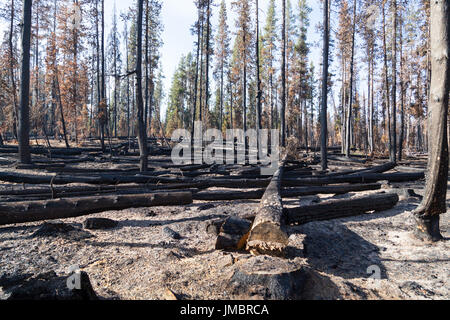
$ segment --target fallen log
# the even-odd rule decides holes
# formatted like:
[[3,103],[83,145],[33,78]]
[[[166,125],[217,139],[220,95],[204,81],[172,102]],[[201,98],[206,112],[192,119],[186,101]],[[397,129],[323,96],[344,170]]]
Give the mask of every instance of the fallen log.
[[381,189],[381,184],[375,183],[369,184],[360,184],[340,185],[312,187],[289,188],[282,191],[282,198],[289,198],[305,196],[309,196],[321,194],[345,194],[351,192],[372,191]]
[[284,255],[284,251],[289,242],[288,236],[282,229],[284,221],[283,212],[283,207],[280,193],[284,162],[273,177],[262,198],[260,206],[248,237],[247,248],[251,253],[257,255],[261,254],[266,255]]
[[33,222],[47,220],[71,218],[88,215],[101,212],[116,210],[122,210],[132,208],[186,205],[192,203],[192,194],[189,192],[180,192],[176,193],[161,193],[138,195],[123,195],[92,197],[55,200],[27,202],[23,202],[7,204],[0,203],[0,225],[4,225]]
[[[371,212],[379,212],[392,209],[399,202],[399,196],[395,193],[390,194],[380,194],[342,200],[333,200],[311,205],[299,207],[284,209],[284,214],[286,218],[286,224],[304,224],[316,221],[330,220],[343,218],[365,214]],[[218,235],[218,231],[227,219],[217,219],[206,225],[206,232],[213,235]],[[243,217],[247,220],[252,221],[257,217],[253,214]]]
[[80,157],[64,156],[57,156],[53,155],[51,159],[33,159],[33,163],[40,164],[77,164],[85,162],[94,162],[97,160],[93,157],[89,156]]
[[154,173],[150,173],[135,175],[109,175],[105,174],[89,176],[78,176],[74,175],[70,176],[64,175],[32,175],[13,172],[0,172],[0,181],[15,183],[40,184],[45,184],[62,185],[74,183],[78,183],[100,185],[111,185],[135,183],[139,184],[160,183],[178,183],[189,182],[192,180],[179,177],[174,178],[166,177],[149,176]]
[[105,186],[80,186],[58,187],[50,188],[52,187],[31,189],[13,190],[4,190],[0,191],[0,197],[13,197],[17,196],[22,197],[46,196],[56,198],[60,198],[69,197],[78,194],[90,194],[113,193],[131,193],[139,191],[142,193],[163,192],[166,190],[178,190],[189,191],[198,190],[195,188],[191,188],[192,184],[168,184],[166,185],[143,185]]
[[[158,176],[151,172],[143,174],[132,175],[104,174],[89,176],[46,175],[32,175],[13,172],[0,172],[0,181],[15,183],[63,185],[65,184],[78,183],[100,185],[107,185],[128,184],[132,183],[141,184],[192,184],[191,188],[199,188],[199,189],[211,187],[234,188],[265,188],[270,184],[270,179],[239,179],[242,177],[217,178],[213,177],[193,179],[192,178],[179,176],[175,177],[166,177]],[[374,183],[379,181],[400,182],[407,182],[420,180],[425,178],[424,172],[416,173],[392,173],[388,174],[366,173],[342,176],[319,178],[303,176],[296,178],[283,178],[283,187],[318,186],[333,184],[352,183],[356,184],[360,183]]]
[[396,167],[395,163],[391,162],[384,164],[367,168],[356,170],[347,170],[349,171],[330,173],[325,176],[328,177],[332,177],[348,175],[352,175],[366,173],[364,174],[375,173],[383,173],[393,169]]
[[388,181],[392,183],[405,182],[409,182],[421,180],[425,178],[424,172],[417,173],[391,173],[385,174],[371,173],[353,174],[355,175],[342,176],[319,178],[290,179],[290,178],[283,179],[283,187],[292,187],[312,185],[318,186],[323,185],[335,184],[348,183],[375,183],[379,181]]
[[341,162],[350,163],[354,163],[363,164],[367,162],[368,161],[364,159],[360,159],[349,157],[349,158],[344,156],[340,156],[330,155],[329,158],[331,160]]
[[[351,192],[355,192],[377,190],[381,189],[381,184],[355,184],[353,185],[321,186],[317,187],[307,187],[286,189],[281,191],[282,198],[289,198],[322,194],[343,194]],[[220,201],[243,200],[253,200],[261,199],[265,192],[262,188],[258,190],[248,191],[202,191],[193,195],[194,200],[211,201]]]
[[303,224],[315,221],[328,220],[355,216],[375,211],[375,212],[388,210],[393,208],[399,202],[399,196],[393,192],[388,194],[379,194],[344,200],[334,200],[308,206],[284,209],[289,224]]
[[[50,191],[46,193],[40,194],[25,194],[17,196],[10,197],[0,196],[0,201],[7,203],[15,202],[34,201],[40,201],[56,199],[72,198],[85,197],[107,195],[136,195],[158,193],[164,192],[171,193],[176,192],[180,192],[180,190],[170,190],[166,188],[162,189],[157,189],[152,191],[144,188],[136,188],[134,189],[119,190],[95,191],[82,191],[70,193],[57,194]],[[197,193],[198,189],[190,188],[192,189],[187,189],[183,188],[183,192]]]

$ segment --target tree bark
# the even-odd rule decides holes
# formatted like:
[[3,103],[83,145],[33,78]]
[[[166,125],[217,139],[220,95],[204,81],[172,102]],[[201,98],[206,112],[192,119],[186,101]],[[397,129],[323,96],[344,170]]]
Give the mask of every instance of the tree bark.
[[252,223],[248,220],[232,217],[226,219],[220,228],[220,232],[216,241],[215,250],[240,250],[245,249],[245,246],[247,239]]
[[390,158],[392,162],[397,163],[397,0],[392,0],[393,14],[393,24],[392,33],[393,31],[392,40],[392,126],[390,152]]
[[23,0],[22,40],[21,73],[20,100],[18,137],[19,143],[19,161],[23,164],[31,164],[31,157],[29,141],[30,125],[29,111],[30,77],[30,68],[31,26],[32,4],[32,0]]
[[144,120],[144,105],[142,87],[142,46],[143,12],[143,0],[139,0],[138,3],[137,28],[137,36],[136,69],[136,85],[137,97],[138,119],[138,138],[140,154],[140,168],[141,172],[147,171],[148,163],[148,152],[147,141],[146,128]]
[[[389,140],[389,146],[390,156],[392,156],[392,142],[391,121],[390,108],[391,110],[390,101],[390,89],[388,71],[388,58],[387,53],[386,30],[386,23],[385,4],[387,0],[383,0],[382,7],[383,32],[383,50],[384,70],[385,92],[385,99],[387,114],[387,129]],[[391,161],[393,160],[391,157]]]
[[404,63],[403,40],[403,26],[404,22],[403,20],[403,16],[401,16],[400,25],[400,35],[399,37],[400,43],[400,90],[401,108],[400,113],[401,113],[400,136],[399,135],[398,161],[402,161],[403,157],[404,144],[405,138],[405,86]]
[[200,28],[201,20],[200,22],[201,16],[201,11],[200,2],[198,5],[198,10],[197,33],[197,41],[196,64],[196,71],[194,83],[194,95],[193,110],[192,117],[191,140],[191,148],[194,149],[195,127],[196,118],[197,114],[197,107],[198,91],[199,69],[200,52],[201,42],[201,32]]
[[431,1],[431,41],[432,69],[430,102],[429,133],[429,151],[427,180],[424,199],[420,206],[414,212],[418,222],[416,234],[427,240],[438,241],[442,239],[439,228],[439,215],[447,212],[446,197],[447,193],[449,162],[448,137],[447,123],[449,102],[450,80],[450,4],[448,0]]
[[290,224],[303,224],[315,221],[328,220],[349,217],[363,214],[368,212],[377,211],[383,211],[391,209],[398,203],[400,197],[396,194],[378,194],[347,200],[334,200],[314,205],[289,209],[286,209],[288,220]]
[[[259,151],[261,139],[260,136],[260,131],[262,127],[262,121],[261,117],[262,113],[262,92],[261,87],[260,64],[260,57],[259,40],[260,42],[259,35],[259,2],[260,1],[256,0],[256,59],[257,75],[256,73],[257,79],[257,97],[256,120],[256,126],[258,141],[258,149]],[[258,152],[258,160],[260,155],[260,152]]]
[[15,8],[15,1],[13,0],[11,2],[10,30],[9,31],[9,60],[10,58],[9,65],[10,78],[12,89],[13,111],[13,134],[18,138],[17,126],[18,116],[18,111],[16,91],[16,83],[14,71],[14,59],[13,36],[14,30]]
[[283,163],[275,174],[266,191],[261,201],[260,206],[250,232],[247,243],[247,249],[254,254],[283,255],[285,249],[289,242],[287,234],[282,229],[284,223],[283,208],[280,189],[284,170],[284,165]]
[[[321,194],[345,194],[351,192],[355,192],[377,190],[381,189],[381,184],[356,184],[354,185],[321,186],[317,187],[309,187],[286,189],[281,191],[281,198],[291,198]],[[262,198],[265,191],[262,189],[254,191],[202,191],[193,195],[194,200],[209,201],[220,201],[243,200],[257,200]]]
[[283,14],[282,22],[283,20],[282,27],[282,62],[281,79],[282,83],[281,104],[282,102],[281,109],[281,115],[280,113],[281,121],[281,145],[283,148],[286,147],[286,0],[282,0],[282,16]]
[[324,1],[323,21],[324,25],[323,46],[323,60],[322,91],[321,112],[320,116],[321,130],[321,162],[322,170],[326,170],[328,167],[328,157],[327,153],[328,137],[328,121],[327,117],[328,111],[327,112],[328,94],[328,76],[329,54],[329,16],[328,14],[329,0]]
[[116,210],[121,210],[133,208],[180,205],[187,205],[192,203],[192,194],[189,192],[180,192],[178,193],[161,193],[141,195],[124,195],[95,197],[77,198],[56,200],[27,202],[0,204],[0,225],[5,225],[57,219],[61,219],[77,217],[102,212]]
[[346,130],[346,157],[350,157],[351,149],[352,145],[351,141],[352,133],[351,135],[352,114],[353,102],[354,68],[354,55],[355,47],[356,25],[356,7],[358,1],[354,0],[353,9],[353,22],[352,41],[351,58],[350,77],[349,102],[348,102]]
[[[394,193],[390,194],[378,194],[342,200],[333,200],[317,204],[300,207],[285,209],[286,221],[287,224],[304,224],[316,221],[320,221],[344,218],[361,215],[375,211],[378,212],[389,210],[396,206],[399,200],[399,196]],[[227,219],[219,219],[206,225],[206,232],[213,234],[217,234],[220,230],[221,226],[226,223]],[[244,217],[244,221],[239,224],[245,226],[245,220],[254,221],[257,217],[251,214]]]
[[[210,56],[211,52],[210,48],[211,40],[210,42],[211,26],[210,20],[211,14],[210,6],[211,4],[211,0],[206,0],[207,3],[206,8],[206,25],[207,23],[206,30],[206,60],[205,81],[205,110],[209,111],[209,74]],[[207,112],[206,115],[208,114]]]

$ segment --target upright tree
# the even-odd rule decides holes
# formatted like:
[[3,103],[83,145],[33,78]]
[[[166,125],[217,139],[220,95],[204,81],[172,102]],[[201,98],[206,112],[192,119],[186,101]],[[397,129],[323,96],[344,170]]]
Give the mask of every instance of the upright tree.
[[350,64],[350,78],[349,101],[347,110],[346,137],[346,144],[345,142],[346,150],[346,156],[350,158],[352,136],[351,132],[353,99],[354,79],[354,62],[355,52],[356,22],[356,10],[357,2],[358,1],[354,0],[353,7],[353,19],[352,38]]
[[260,39],[259,16],[259,2],[260,1],[256,0],[256,41],[255,45],[256,57],[256,68],[257,94],[256,117],[256,127],[258,139],[258,144],[260,140],[260,131],[262,127],[262,121],[261,117],[262,113],[262,90],[261,86],[260,65]]
[[144,119],[144,102],[143,98],[142,77],[142,44],[143,22],[144,0],[138,0],[138,11],[136,24],[137,28],[136,60],[136,84],[137,106],[137,113],[138,139],[140,154],[140,171],[143,172],[147,171],[148,165],[148,153],[147,138]]
[[30,58],[31,36],[31,30],[32,0],[23,0],[22,37],[22,46],[21,69],[20,101],[18,137],[19,147],[19,161],[23,164],[31,164],[31,156],[29,143],[30,127],[29,105],[30,83]]
[[392,128],[391,133],[390,156],[390,160],[395,163],[397,162],[397,0],[392,0],[391,7],[392,5],[393,22],[392,33]]
[[281,52],[282,57],[281,74],[281,83],[282,87],[281,98],[281,110],[280,114],[281,118],[281,146],[286,148],[286,94],[287,96],[286,88],[286,0],[282,0],[282,42],[281,47],[282,45]]
[[448,117],[450,82],[450,0],[437,0],[431,2],[431,62],[432,68],[430,105],[429,128],[429,151],[427,180],[424,199],[421,204],[414,212],[417,220],[417,233],[420,237],[428,240],[437,241],[442,240],[442,235],[440,233],[440,214],[446,213],[447,209],[447,194],[449,163],[448,134]]
[[248,114],[247,106],[248,80],[249,66],[251,62],[253,44],[251,28],[251,6],[249,0],[236,0],[231,3],[236,9],[238,16],[236,21],[237,35],[235,42],[235,62],[236,62],[234,71],[240,73],[241,85],[242,123],[243,131],[247,131],[247,112]]
[[219,22],[218,29],[216,37],[216,48],[215,55],[216,61],[215,76],[218,81],[219,85],[219,96],[220,102],[219,109],[219,126],[220,130],[223,130],[225,90],[225,76],[229,65],[230,45],[230,41],[229,30],[227,22],[227,10],[225,0],[222,0],[220,7],[219,14]]
[[327,152],[328,146],[328,113],[327,109],[328,99],[328,76],[329,54],[329,0],[324,0],[323,15],[323,63],[322,86],[322,92],[321,113],[320,117],[321,131],[321,162],[322,170],[326,170],[328,167],[328,156]]
[[274,79],[276,71],[275,65],[277,42],[278,42],[277,23],[275,0],[270,0],[266,16],[266,21],[261,42],[261,64],[265,66],[262,70],[262,84],[264,92],[263,99],[265,112],[267,116],[266,127],[270,129],[274,128],[275,122],[274,124],[275,112],[274,108],[275,106]]

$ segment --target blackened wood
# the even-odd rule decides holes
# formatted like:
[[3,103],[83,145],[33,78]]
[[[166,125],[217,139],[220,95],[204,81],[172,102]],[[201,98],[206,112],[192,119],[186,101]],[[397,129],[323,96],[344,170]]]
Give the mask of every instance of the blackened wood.
[[309,206],[285,209],[288,219],[288,223],[292,224],[295,223],[302,224],[314,221],[328,220],[353,216],[360,215],[368,212],[377,211],[383,211],[391,209],[399,202],[399,196],[394,193],[391,194],[382,194],[372,195],[346,200],[335,200]]
[[192,203],[192,194],[189,192],[181,192],[177,193],[161,193],[138,195],[123,195],[92,197],[41,201],[0,204],[0,225],[4,225],[33,222],[46,220],[61,219],[76,217],[102,212],[116,210],[122,210],[132,208],[163,206],[187,205]]
[[242,219],[234,217],[229,217],[222,225],[218,237],[216,241],[216,250],[241,250],[245,248],[246,243],[247,239],[252,223],[246,219]]
[[281,196],[281,184],[283,177],[283,165],[280,166],[266,190],[261,201],[260,206],[250,232],[247,243],[247,250],[254,254],[283,255],[289,241],[287,235],[282,228],[284,223],[283,210],[283,206]]

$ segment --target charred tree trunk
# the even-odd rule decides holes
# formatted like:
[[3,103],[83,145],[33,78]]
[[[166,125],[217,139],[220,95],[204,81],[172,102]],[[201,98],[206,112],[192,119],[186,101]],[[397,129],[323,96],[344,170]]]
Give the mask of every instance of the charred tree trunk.
[[210,48],[211,43],[210,39],[211,31],[211,25],[210,21],[211,15],[211,10],[210,8],[211,4],[211,0],[207,0],[206,9],[206,51],[205,84],[205,121],[209,121],[206,118],[207,114],[208,116],[209,104],[209,74],[211,49]]
[[284,149],[286,146],[286,118],[285,114],[286,104],[286,0],[282,0],[282,16],[283,14],[282,22],[283,20],[282,29],[282,68],[281,73],[282,89],[281,104],[282,102],[281,109],[281,145]]
[[286,210],[289,223],[305,224],[314,221],[328,220],[354,216],[374,211],[383,211],[391,209],[399,202],[399,196],[394,193],[392,194],[383,194],[373,195],[347,200],[338,200],[330,201],[314,205],[289,209]]
[[102,212],[116,210],[122,210],[132,208],[177,205],[186,205],[192,203],[192,194],[189,192],[181,192],[177,193],[160,193],[141,195],[129,195],[107,196],[78,198],[43,201],[25,202],[2,204],[0,206],[0,225],[4,225],[33,222],[38,221],[77,217]]
[[[260,65],[260,61],[259,38],[259,2],[260,1],[256,0],[256,54],[257,80],[256,78],[257,84],[257,97],[256,120],[256,126],[258,141],[258,148],[259,150],[259,145],[261,141],[260,137],[260,133],[262,122],[261,116],[262,112],[262,93],[261,86]],[[258,157],[260,155],[258,151]]]
[[24,0],[23,5],[22,38],[21,76],[20,99],[18,141],[19,139],[19,161],[23,164],[31,164],[31,156],[29,142],[30,125],[29,108],[30,74],[30,54],[31,26],[32,4],[32,0]]
[[247,250],[248,250],[255,254],[283,255],[285,249],[288,244],[288,236],[282,229],[284,222],[283,211],[283,207],[280,190],[283,177],[284,169],[283,164],[275,174],[264,195],[261,201],[260,206],[250,232],[247,243]]
[[18,111],[16,91],[17,91],[16,86],[16,82],[14,72],[14,59],[13,36],[14,30],[15,8],[15,1],[13,0],[11,3],[11,9],[9,37],[9,66],[10,78],[12,89],[13,111],[13,133],[17,139],[18,137],[17,127],[18,115]]
[[197,33],[197,42],[196,65],[196,71],[194,83],[194,95],[193,110],[192,117],[191,140],[191,146],[193,150],[194,143],[195,125],[197,110],[198,89],[199,71],[200,52],[201,42],[201,30],[200,25],[201,13],[200,4],[198,4],[198,10]]
[[392,0],[393,20],[393,26],[392,33],[393,31],[392,40],[392,128],[391,135],[390,156],[390,160],[395,163],[397,162],[397,0]]
[[442,239],[439,228],[440,214],[446,213],[447,209],[446,202],[446,198],[448,181],[449,159],[447,122],[448,114],[450,83],[450,4],[448,0],[431,1],[431,44],[432,68],[430,104],[429,133],[429,156],[427,180],[425,194],[423,201],[414,213],[417,218],[418,225],[416,232],[420,237],[428,240],[437,241]]
[[140,154],[140,168],[141,172],[147,171],[148,163],[148,149],[147,142],[146,129],[144,119],[144,105],[142,87],[142,40],[143,18],[143,0],[138,0],[137,32],[136,73],[136,87],[137,97],[138,119],[138,138]]
[[390,89],[388,71],[388,60],[387,51],[386,28],[386,23],[385,4],[386,0],[382,3],[382,9],[383,31],[383,50],[384,70],[385,92],[385,98],[387,114],[387,130],[389,138],[389,148],[390,154],[392,157],[392,142],[393,144],[391,131],[390,100]]
[[321,112],[320,116],[321,128],[321,162],[322,170],[326,170],[328,167],[328,156],[327,152],[328,136],[327,110],[328,96],[328,81],[329,47],[329,17],[328,13],[329,1],[325,0],[324,3],[323,21],[324,25],[323,46],[323,59],[322,100]]
[[348,103],[346,129],[346,156],[350,158],[351,149],[352,145],[351,136],[352,138],[351,130],[352,130],[351,126],[352,122],[353,95],[354,75],[354,55],[355,47],[356,25],[356,10],[357,2],[358,1],[354,0],[353,9],[353,20],[352,43],[351,55],[350,78],[349,101]]
[[403,16],[400,23],[400,37],[399,35],[400,43],[400,90],[401,108],[400,113],[401,113],[400,136],[399,135],[398,161],[402,161],[403,157],[403,153],[405,141],[405,83],[404,64],[403,41]]

